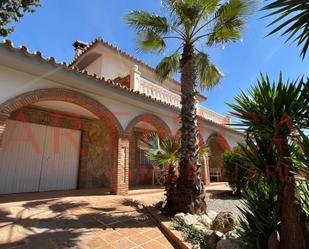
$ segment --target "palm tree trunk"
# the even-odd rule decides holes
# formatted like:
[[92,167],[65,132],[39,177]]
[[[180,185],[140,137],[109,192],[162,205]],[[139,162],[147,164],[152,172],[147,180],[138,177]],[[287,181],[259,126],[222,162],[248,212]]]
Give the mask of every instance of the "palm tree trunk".
[[282,175],[279,188],[280,212],[281,225],[280,244],[280,249],[309,249],[309,235],[306,224],[306,216],[302,207],[299,195],[298,194],[295,178],[291,173],[286,173],[290,170],[284,168],[289,166],[293,163],[287,158],[291,158],[291,153],[289,149],[288,144],[284,142],[278,142],[278,151],[281,158],[284,158],[284,162],[282,170]]
[[190,44],[186,44],[184,48],[181,61],[181,102],[182,106],[181,111],[181,154],[179,176],[175,192],[170,195],[167,199],[167,203],[169,210],[173,213],[181,212],[200,213],[206,212],[206,206],[204,186],[200,178],[198,159],[198,126],[197,124],[198,120],[196,104],[196,74],[194,62],[194,47]]
[[295,178],[291,176],[286,183],[281,183],[280,189],[281,205],[280,215],[281,219],[281,238],[280,249],[309,249],[309,234],[306,225],[306,217],[302,208],[300,200],[297,192],[297,188]]

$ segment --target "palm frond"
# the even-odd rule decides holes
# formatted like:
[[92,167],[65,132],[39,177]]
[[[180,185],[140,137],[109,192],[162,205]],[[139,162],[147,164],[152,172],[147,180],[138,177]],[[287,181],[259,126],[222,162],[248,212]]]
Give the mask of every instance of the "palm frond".
[[[139,139],[144,144],[150,149],[156,150],[160,150],[161,149],[160,144],[160,139],[157,133],[153,132],[149,133],[147,133]],[[141,147],[141,145],[138,146]]]
[[170,77],[175,73],[176,73],[180,66],[180,62],[181,56],[179,53],[176,53],[164,58],[163,59],[157,66],[155,70],[158,77],[162,80],[167,79],[165,78]]
[[139,31],[137,37],[137,41],[138,49],[145,51],[155,52],[157,53],[161,52],[166,48],[166,44],[163,38],[157,33],[151,30],[141,30],[143,31]]
[[158,34],[163,34],[168,32],[169,30],[169,25],[167,19],[167,18],[155,15],[150,13],[146,11],[130,11],[124,18],[127,23],[133,27],[138,31],[150,31],[154,32]]
[[195,60],[195,65],[198,76],[200,83],[200,87],[203,88],[210,89],[219,84],[220,81],[223,76],[223,75],[215,65],[210,62],[208,55],[202,52],[200,52],[196,55]]
[[239,39],[245,23],[245,19],[252,10],[253,6],[252,1],[236,0],[231,0],[221,5],[218,9],[215,14],[215,24],[208,37],[207,45],[212,46],[219,43],[233,42]]
[[297,41],[297,46],[302,46],[301,54],[302,58],[305,58],[309,45],[309,6],[308,1],[304,0],[292,0],[286,1],[280,0],[276,0],[263,8],[263,10],[271,10],[272,12],[265,17],[279,16],[275,20],[270,23],[269,26],[278,25],[267,35],[271,35],[278,32],[282,31],[281,35],[288,35],[287,41],[293,38]]
[[[273,136],[280,123],[282,127],[280,130],[281,134],[285,133],[290,134],[294,126],[302,128],[306,127],[307,123],[304,123],[305,104],[301,89],[303,88],[303,80],[284,83],[281,75],[276,83],[270,81],[269,77],[262,75],[256,86],[252,87],[248,94],[244,93],[235,98],[237,105],[229,104],[230,107],[234,110],[233,115],[240,119],[242,125],[247,127],[247,132],[255,134],[260,131],[258,135],[267,139]],[[283,115],[289,116],[289,120],[285,123],[281,124],[284,117]],[[273,111],[271,112],[265,112],[266,108]]]
[[170,28],[168,23],[167,18],[155,15],[145,11],[132,11],[124,17],[127,23],[132,26],[137,30],[137,39],[138,49],[145,51],[161,52],[165,49],[166,45],[163,37],[162,36],[168,33]]
[[179,161],[179,145],[178,141],[174,137],[170,137],[170,136],[163,139],[159,139],[161,138],[155,133],[151,133],[146,135],[142,138],[142,142],[148,145],[148,147],[146,155],[147,157],[151,162],[159,167],[163,167],[165,165],[170,165],[168,164],[177,165]]
[[209,14],[212,14],[216,9],[219,3],[219,0],[200,0],[200,4],[205,11]]
[[208,16],[212,14],[216,9],[220,0],[163,0],[163,5],[169,10],[171,14],[171,18],[175,26],[182,30],[185,35],[184,39],[189,39],[192,35],[194,30],[198,27],[202,20],[207,20]]

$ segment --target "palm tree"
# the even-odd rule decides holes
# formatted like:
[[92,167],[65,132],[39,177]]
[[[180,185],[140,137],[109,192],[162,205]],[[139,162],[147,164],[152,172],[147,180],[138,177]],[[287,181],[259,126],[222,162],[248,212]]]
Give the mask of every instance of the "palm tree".
[[301,57],[305,58],[309,45],[309,5],[308,0],[276,0],[262,8],[265,10],[272,10],[273,12],[266,16],[278,16],[275,20],[270,23],[270,27],[272,25],[278,24],[278,26],[268,34],[271,35],[277,32],[282,31],[282,35],[288,35],[287,42],[293,38],[297,42],[297,46],[302,46]]
[[202,50],[206,47],[212,47],[216,45],[235,41],[239,39],[244,26],[245,20],[251,5],[249,0],[229,0],[224,2],[217,0],[162,0],[162,5],[168,12],[168,16],[160,16],[144,11],[132,11],[127,14],[125,18],[128,24],[136,29],[139,49],[146,51],[163,52],[167,46],[167,40],[172,39],[179,43],[179,48],[173,53],[162,60],[156,68],[156,72],[160,79],[163,80],[178,72],[180,73],[181,83],[181,126],[180,174],[175,192],[169,203],[170,211],[174,213],[179,212],[202,213],[206,211],[205,193],[203,185],[198,176],[198,168],[197,164],[198,156],[198,135],[196,102],[197,94],[197,81],[200,87],[210,89],[218,84],[223,75],[214,64],[212,64],[208,55]]

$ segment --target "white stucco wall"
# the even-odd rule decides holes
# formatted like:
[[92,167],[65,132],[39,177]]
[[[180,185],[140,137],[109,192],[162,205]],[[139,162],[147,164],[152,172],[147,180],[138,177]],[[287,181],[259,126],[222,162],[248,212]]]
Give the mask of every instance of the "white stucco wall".
[[[178,116],[178,112],[167,109],[160,105],[157,105],[140,98],[129,97],[132,95],[123,96],[121,92],[119,93],[113,88],[107,89],[100,82],[90,80],[86,81],[83,77],[74,74],[76,79],[72,80],[64,80],[62,81],[57,78],[57,80],[45,79],[29,73],[25,73],[5,66],[0,66],[0,104],[23,93],[38,89],[49,88],[68,88],[77,91],[79,91],[98,101],[108,108],[117,117],[124,130],[130,122],[132,120],[139,115],[145,113],[151,113],[158,116],[167,124],[174,136],[179,128]],[[209,125],[205,122],[202,129],[203,137],[205,142],[207,141],[208,137],[215,133],[220,133],[220,128]],[[226,138],[231,147],[233,147],[242,140],[236,133],[226,132]],[[52,75],[55,79],[57,77]],[[62,73],[66,75],[68,73]]]
[[41,78],[35,77],[32,75],[15,70],[0,65],[0,103],[2,103],[9,99],[21,94],[27,92],[37,89],[43,88],[58,87],[62,87],[64,86],[55,82],[49,81]]
[[[0,65],[0,104],[21,94],[31,91],[39,89],[48,88],[66,88],[79,91],[75,88],[61,83],[44,79],[26,73],[20,72]],[[117,118],[124,130],[130,122],[132,120],[139,115],[149,112],[141,102],[140,106],[133,105],[128,102],[124,102],[103,96],[97,93],[92,92],[85,92],[81,91],[81,92],[98,101],[108,108]],[[161,119],[165,121],[171,130],[175,125],[172,118],[159,112],[154,112],[150,112],[159,115]],[[87,85],[84,86],[87,88]]]
[[99,47],[98,52],[102,55],[86,67],[86,70],[92,73],[96,73],[98,75],[102,76],[106,79],[114,79],[118,77],[123,77],[129,74],[134,65],[134,63],[130,62],[125,58],[124,57],[113,52],[103,47]]
[[93,62],[89,65],[87,66],[86,70],[89,72],[94,73],[99,76],[103,75],[102,74],[102,57],[97,58],[94,62]]
[[128,58],[118,53],[112,49],[105,46],[99,46],[94,49],[95,52],[102,55],[100,57],[88,65],[85,69],[91,73],[95,73],[108,79],[114,79],[117,77],[123,77],[131,73],[132,70],[135,65],[138,65],[139,70],[144,78],[150,80],[154,83],[172,91],[176,93],[180,93],[180,85],[171,80],[167,79],[165,82],[160,82],[154,72],[145,66],[128,59]]

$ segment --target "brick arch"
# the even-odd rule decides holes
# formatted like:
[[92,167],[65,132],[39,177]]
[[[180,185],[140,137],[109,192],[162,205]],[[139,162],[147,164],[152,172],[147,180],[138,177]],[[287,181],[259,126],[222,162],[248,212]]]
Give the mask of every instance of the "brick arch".
[[207,139],[206,143],[208,146],[210,142],[214,141],[224,150],[229,150],[231,149],[226,139],[221,135],[217,133],[214,133],[210,135]]
[[225,176],[223,156],[224,151],[231,149],[227,141],[221,134],[215,133],[211,135],[208,138],[206,143],[210,150],[209,163],[209,171],[218,172],[217,178],[216,181],[226,181]]
[[86,109],[95,115],[100,119],[106,118],[109,120],[111,129],[118,133],[119,136],[123,134],[123,129],[117,118],[103,105],[97,101],[86,95],[76,91],[68,89],[60,88],[48,88],[44,89],[40,89],[27,92],[12,98],[1,104],[0,105],[0,142],[5,129],[5,122],[9,117],[11,113],[20,109],[24,107],[38,102],[45,101],[62,101],[78,105]]
[[171,130],[170,129],[166,123],[159,117],[153,114],[148,113],[144,113],[140,115],[139,115],[132,120],[130,122],[127,126],[125,130],[125,134],[129,135],[132,134],[133,128],[140,122],[145,122],[150,124],[154,126],[157,130],[159,134],[160,135],[164,136],[168,136],[172,134]]

